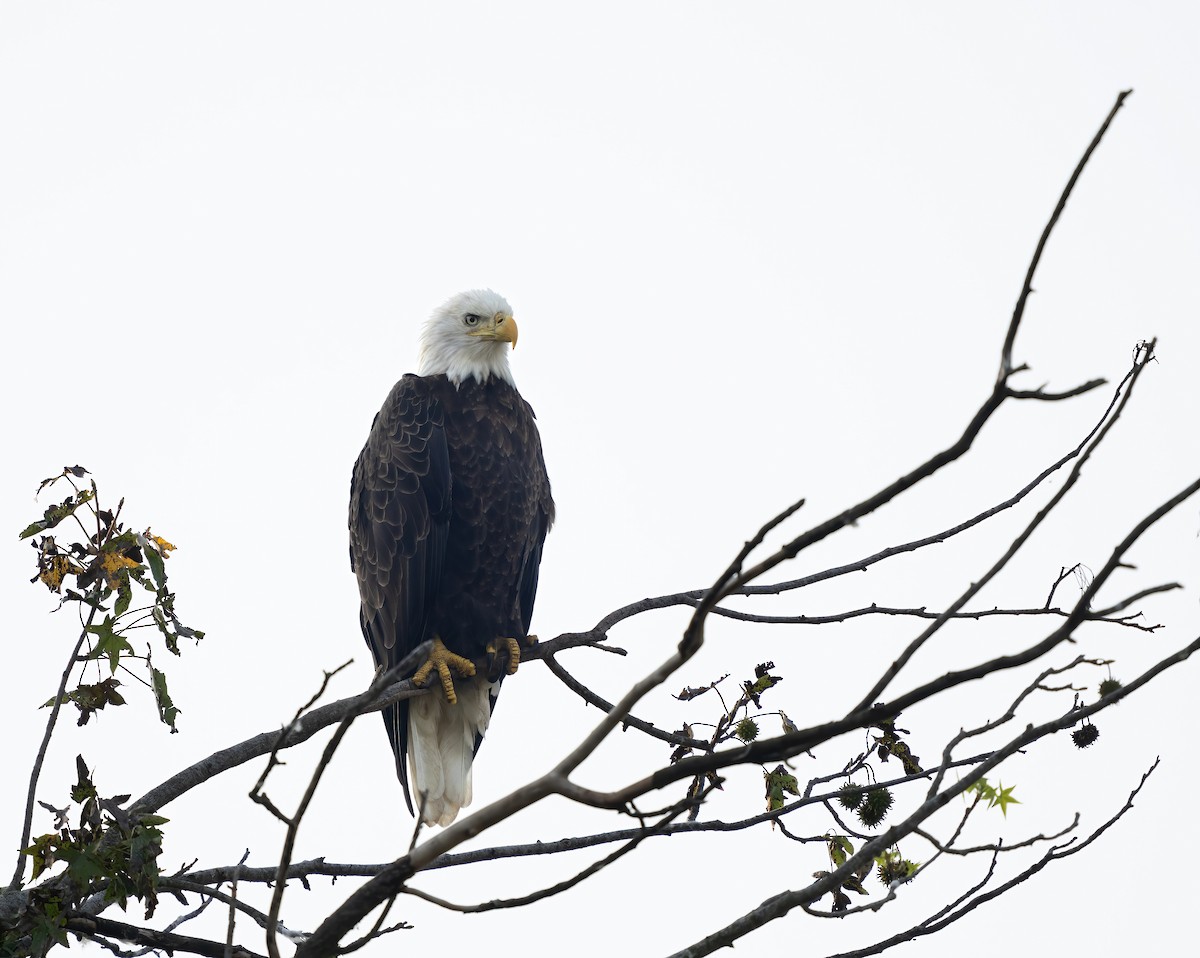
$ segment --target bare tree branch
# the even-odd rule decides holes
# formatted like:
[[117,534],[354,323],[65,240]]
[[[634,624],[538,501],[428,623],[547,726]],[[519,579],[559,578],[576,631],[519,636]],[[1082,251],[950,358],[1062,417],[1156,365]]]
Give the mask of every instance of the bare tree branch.
[[1009,388],[1007,392],[1008,398],[1019,399],[1029,399],[1045,401],[1058,401],[1076,397],[1106,384],[1108,380],[1097,378],[1067,390],[1059,392],[1047,392],[1044,387],[1034,390],[1017,390]]
[[1033,280],[1048,240],[1063,211],[1076,184],[1092,155],[1101,142],[1109,127],[1127,98],[1133,91],[1129,89],[1119,93],[1116,101],[1077,164],[1042,232],[1028,267],[1022,289],[1015,306],[1002,349],[1000,366],[997,378],[997,387],[1005,385],[1013,371],[1012,358],[1013,348],[1029,295],[1033,292]]
[[1183,588],[1180,583],[1174,582],[1159,585],[1140,590],[1123,600],[1109,607],[1093,612],[1096,619],[1107,618],[1141,600],[1151,595]]
[[[1146,363],[1135,364],[1121,384],[1128,387],[1123,394],[1118,386],[1119,400],[1106,419],[1080,454],[1067,477],[1052,497],[1034,516],[1005,552],[982,577],[968,587],[937,620],[912,641],[861,700],[856,708],[862,709],[879,697],[896,676],[932,635],[936,633],[947,620],[947,615],[958,611],[1002,571],[1035,531],[1075,485],[1092,453],[1104,440],[1112,427],[1118,420],[1133,393],[1136,382]],[[1081,606],[1078,602],[1067,623],[1079,624]],[[1095,588],[1089,588],[1087,595],[1094,594]],[[1094,581],[1091,586],[1099,588]]]
[[267,928],[268,916],[259,910],[254,908],[244,901],[238,899],[236,895],[236,884],[232,892],[227,894],[212,886],[194,881],[172,877],[161,879],[160,887],[169,890],[176,890],[194,893],[203,897],[205,903],[218,901],[229,906],[232,911],[240,912],[251,918],[262,928]]
[[[597,707],[610,713],[615,706],[575,679],[557,660],[553,655],[543,656],[543,661],[553,674],[565,685],[588,703]],[[707,749],[707,742],[660,729],[649,722],[639,719],[632,715],[628,715],[623,724],[628,727],[632,727],[662,741],[678,746],[683,745],[693,748]]]
[[921,828],[914,829],[914,833],[926,840],[941,853],[960,856],[967,856],[987,852],[996,854],[1018,850],[1060,838],[1076,830],[1080,822],[1080,816],[1078,812],[1074,815],[1072,823],[1059,831],[1050,835],[1039,834],[1013,844],[997,844],[976,846],[965,848],[955,848],[940,842],[933,835]]
[[[277,764],[277,749],[272,751],[268,764],[250,793],[251,799],[267,806],[286,824],[286,832],[265,927],[268,950],[271,958],[280,958],[276,936],[282,899],[286,886],[286,875],[301,821],[315,794],[319,782],[356,715],[352,712],[342,719],[330,740],[325,747],[294,815],[286,817],[279,813],[262,792],[267,777]],[[310,701],[298,711],[291,724],[281,732],[279,742],[284,742],[293,728],[300,723],[305,710],[313,705],[324,694],[330,679],[350,663],[346,663],[331,672],[326,672],[320,688]],[[369,691],[378,695],[388,684],[388,674],[382,673],[376,676]]]
[[[872,615],[887,615],[897,617],[909,617],[935,620],[942,619],[978,620],[989,617],[1017,617],[1044,616],[1065,617],[1070,613],[1060,608],[1027,608],[967,610],[950,613],[929,611],[926,607],[901,608],[873,605],[843,612],[825,615],[768,615],[738,611],[720,607],[713,609],[713,614],[740,621],[763,624],[824,625]],[[1161,625],[1149,626],[1134,622],[1127,618],[1113,618],[1110,613],[1119,610],[1115,607],[1102,613],[1096,612],[1087,616],[1087,621],[1102,622],[1149,632],[1155,632]],[[1163,587],[1156,587],[1126,601],[1120,609],[1148,594],[1167,590]]]
[[26,856],[23,850],[29,846],[38,781],[62,705],[65,700],[66,686],[75,667],[78,655],[89,635],[88,630],[93,624],[97,609],[94,605],[90,610],[88,616],[62,674],[41,742],[30,773],[23,824],[16,866],[10,887],[17,888],[23,883]]
[[[145,928],[97,916],[72,913],[66,919],[66,930],[91,939],[98,937],[113,938],[159,950],[200,955],[209,958],[224,958],[226,951],[224,943]],[[232,948],[232,958],[262,958],[264,957],[239,946]]]
[[634,850],[648,837],[665,834],[672,820],[682,813],[698,799],[689,798],[677,804],[665,814],[659,823],[634,830],[630,838],[619,848],[588,866],[573,876],[548,887],[518,898],[501,900],[493,900],[472,905],[459,905],[431,895],[411,886],[405,887],[405,892],[450,910],[465,913],[476,913],[524,906],[551,897],[576,886]]

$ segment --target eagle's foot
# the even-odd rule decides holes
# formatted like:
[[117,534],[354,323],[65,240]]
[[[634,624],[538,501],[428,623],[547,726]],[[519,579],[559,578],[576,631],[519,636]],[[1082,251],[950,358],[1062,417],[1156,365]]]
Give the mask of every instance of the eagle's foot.
[[539,641],[537,635],[527,635],[524,640],[525,645],[531,648],[537,645]]
[[[516,638],[508,637],[499,637],[486,646],[489,662],[489,678],[494,681],[504,670],[508,675],[516,674],[521,658],[521,650],[520,643]],[[501,665],[505,659],[507,664]]]
[[457,700],[451,670],[464,678],[474,676],[476,671],[473,662],[448,650],[440,638],[435,638],[429,658],[413,675],[412,680],[417,686],[424,686],[436,668],[446,700],[451,704],[456,704]]

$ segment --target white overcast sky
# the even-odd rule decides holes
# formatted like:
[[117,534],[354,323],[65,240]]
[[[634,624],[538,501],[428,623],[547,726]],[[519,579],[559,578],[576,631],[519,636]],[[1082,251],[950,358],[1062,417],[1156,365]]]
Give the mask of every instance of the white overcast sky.
[[[415,362],[419,323],[458,289],[491,285],[513,303],[523,336],[512,361],[519,386],[538,412],[560,517],[547,545],[534,630],[545,636],[584,629],[626,601],[706,585],[763,519],[806,495],[794,531],[836,513],[953,440],[990,387],[1003,333],[1035,240],[1072,168],[1121,88],[1135,90],[1085,174],[1048,249],[1016,351],[1029,387],[1123,376],[1136,341],[1158,335],[1160,361],[1066,506],[977,605],[1039,606],[1061,565],[1098,566],[1135,520],[1200,474],[1198,291],[1200,16],[1185,3],[354,3],[112,3],[9,3],[0,7],[0,283],[5,459],[0,497],[5,634],[0,706],[9,770],[0,793],[1,867],[10,869],[27,768],[74,628],[32,576],[32,551],[15,535],[45,507],[31,496],[39,479],[77,461],[93,471],[108,502],[126,496],[125,517],[179,545],[170,564],[183,618],[209,634],[169,668],[182,734],[153,727],[150,697],[130,687],[130,706],[80,731],[68,717],[50,755],[40,797],[62,805],[80,751],[105,792],[140,792],[212,750],[283,722],[333,665],[356,659],[333,693],[357,692],[371,676],[345,551],[345,503],[351,466],[383,395]],[[1063,827],[1079,809],[1086,830],[1113,813],[1157,754],[1164,760],[1131,814],[1097,844],[919,947],[922,955],[1060,950],[1107,955],[1195,940],[1190,906],[1200,891],[1187,840],[1195,791],[1195,664],[1182,666],[1098,721],[1100,742],[1081,754],[1060,734],[1000,770],[1024,804],[983,818],[971,840],[1018,839]],[[406,900],[392,914],[419,927],[367,952],[475,946],[500,954],[656,955],[679,949],[826,865],[821,848],[765,831],[661,841],[559,899],[525,911],[458,918]],[[1088,431],[1108,391],[1063,404],[1004,409],[964,464],[794,564],[797,575],[946,527],[1009,495]],[[823,629],[713,626],[706,651],[670,688],[775,661],[786,677],[771,702],[805,725],[841,715],[919,626],[891,619]],[[378,863],[400,855],[411,832],[382,730],[371,716],[355,726],[302,830],[298,856]],[[1095,630],[1085,652],[1113,657],[1125,679],[1197,635],[1197,506],[1192,502],[1137,548],[1105,599],[1177,578],[1188,591],[1144,606],[1164,631]],[[548,768],[597,719],[536,664],[509,682],[476,769],[476,796],[489,800]],[[873,602],[941,607],[989,566],[1036,502],[953,544],[759,609],[823,614]],[[171,805],[165,866],[273,861],[281,828],[244,798],[258,764]],[[744,943],[816,956],[861,946],[921,919],[983,874],[977,861],[932,870],[880,914],[827,923],[795,913]],[[684,618],[676,611],[613,632],[627,659],[579,650],[562,662],[610,699],[664,657]],[[463,902],[522,894],[584,866],[589,854],[435,874],[422,887]],[[954,729],[1001,713],[1006,687],[983,686],[905,717],[915,751],[929,763]],[[896,688],[1029,641],[1025,626],[948,629]],[[555,839],[612,822],[547,801],[485,839],[489,843]],[[668,754],[627,732],[580,772],[586,784],[614,786],[644,774]],[[352,885],[289,890],[283,920],[309,929]],[[707,814],[740,818],[761,809],[761,776],[745,769]],[[712,717],[704,700],[682,707],[662,691],[638,711],[666,726]],[[824,748],[799,768],[831,772],[863,747],[861,735]],[[296,752],[274,790],[284,801],[318,752]],[[803,834],[826,830],[818,815],[794,825]],[[243,927],[242,943],[263,951],[258,931]],[[1023,722],[1070,700],[1042,702]]]

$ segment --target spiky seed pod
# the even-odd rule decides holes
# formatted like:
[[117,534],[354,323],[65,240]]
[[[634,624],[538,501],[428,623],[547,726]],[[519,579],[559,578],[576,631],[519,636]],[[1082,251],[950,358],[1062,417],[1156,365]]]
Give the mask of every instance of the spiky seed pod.
[[1083,749],[1087,748],[1097,740],[1099,736],[1099,730],[1095,725],[1088,723],[1075,730],[1071,734],[1072,740],[1077,748]]
[[738,738],[745,742],[752,742],[758,737],[759,729],[757,723],[753,720],[749,718],[743,718],[737,725],[735,729],[735,733]]
[[916,870],[916,866],[911,861],[898,857],[889,857],[884,861],[879,861],[877,869],[877,876],[882,885],[889,886],[895,881],[904,881]]
[[882,787],[869,790],[857,811],[857,815],[861,823],[868,828],[874,828],[882,822],[894,801],[892,794],[888,789]]
[[860,789],[850,784],[846,784],[839,791],[837,797],[837,801],[846,809],[850,811],[857,809],[862,802],[864,794]]
[[1103,697],[1121,688],[1122,685],[1120,681],[1110,677],[1101,682],[1098,689],[1099,696]]

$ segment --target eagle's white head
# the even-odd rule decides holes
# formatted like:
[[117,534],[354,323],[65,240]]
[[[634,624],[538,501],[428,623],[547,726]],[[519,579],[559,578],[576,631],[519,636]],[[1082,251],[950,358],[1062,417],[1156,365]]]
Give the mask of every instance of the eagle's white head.
[[453,297],[432,313],[422,332],[418,372],[422,376],[445,375],[456,385],[472,377],[484,384],[493,376],[514,384],[507,354],[510,344],[514,349],[517,341],[517,329],[510,306],[503,297],[489,289],[465,291]]

